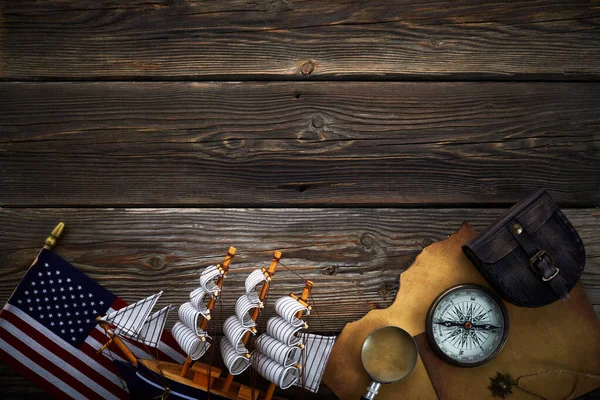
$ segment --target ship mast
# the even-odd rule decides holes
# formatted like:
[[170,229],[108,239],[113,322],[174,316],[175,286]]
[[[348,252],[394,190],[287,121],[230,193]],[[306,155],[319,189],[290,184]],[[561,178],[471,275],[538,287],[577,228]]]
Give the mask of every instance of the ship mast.
[[[313,285],[313,281],[307,280],[304,288],[300,298],[294,294],[290,292],[290,296],[296,300],[302,305],[306,307],[310,310],[310,307],[307,302],[310,296],[311,290]],[[269,386],[265,395],[264,400],[271,400],[274,393],[276,387],[276,383],[270,382]],[[303,312],[302,310],[296,314],[296,318],[301,319]]]
[[108,323],[100,320],[103,316],[99,316],[95,319],[98,321],[109,337],[109,339],[98,351],[98,353],[101,353],[112,343],[116,344],[119,349],[126,357],[130,363],[136,367],[138,366],[138,361],[137,359],[125,343],[121,339],[121,338],[114,333],[111,329]]
[[[216,285],[221,289],[223,284],[224,279],[227,274],[230,264],[234,256],[236,251],[236,247],[230,247],[224,260],[222,265],[220,267],[224,273],[217,279]],[[189,369],[193,362],[190,356],[188,355],[185,362],[182,367],[180,374],[181,377],[185,377]],[[203,317],[200,323],[200,329],[204,331],[210,319],[210,314],[206,314],[208,315]],[[212,296],[209,300],[207,305],[207,309],[209,312],[213,309],[216,302],[216,297]]]
[[[262,304],[266,296],[272,278],[282,255],[281,251],[275,251],[269,268],[265,271],[266,279],[263,285],[259,294],[259,300]],[[223,391],[228,392],[234,377],[230,372],[226,379]],[[250,315],[252,321],[256,321],[260,313],[260,306],[253,309]],[[251,333],[246,331],[242,339],[242,343],[245,347]]]

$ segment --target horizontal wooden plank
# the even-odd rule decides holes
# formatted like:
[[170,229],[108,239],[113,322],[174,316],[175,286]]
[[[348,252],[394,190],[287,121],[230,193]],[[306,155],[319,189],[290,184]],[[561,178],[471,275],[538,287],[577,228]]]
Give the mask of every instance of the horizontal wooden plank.
[[266,0],[249,2],[240,0],[214,1],[167,0],[122,2],[112,0],[54,1],[5,1],[1,7],[1,76],[5,79],[123,79],[132,78],[241,79],[274,78],[286,79],[359,77],[377,79],[395,78],[464,79],[482,78],[505,79],[597,79],[600,75],[600,9],[592,2],[552,1],[484,1],[460,0],[451,2],[398,0],[392,1],[381,0],[362,2]]
[[546,187],[562,205],[579,207],[600,206],[600,152],[600,83],[383,83],[364,82],[192,83],[0,83],[0,187],[0,206],[167,205],[230,206],[340,205],[381,206],[479,204],[504,205],[516,202],[537,187]]
[[[268,265],[273,250],[280,249],[284,255],[270,292],[270,299],[302,288],[303,281],[300,277],[315,281],[313,294],[314,306],[318,313],[311,320],[311,329],[322,332],[339,332],[346,323],[362,317],[369,309],[386,307],[392,302],[398,285],[398,274],[409,266],[425,245],[441,240],[458,229],[464,220],[481,230],[501,214],[501,209],[59,209],[0,209],[0,264],[4,266],[0,273],[0,304],[7,300],[49,231],[58,220],[65,220],[67,231],[58,248],[60,254],[118,295],[130,302],[162,289],[166,291],[160,303],[182,303],[193,287],[200,269],[212,263],[218,263],[229,246],[234,244],[238,251],[227,280],[222,301],[222,312],[216,311],[217,319],[232,314],[235,301],[243,291],[243,281],[251,269]],[[583,280],[594,305],[600,305],[600,241],[597,233],[600,226],[600,212],[596,209],[568,209],[566,213],[582,237],[587,249],[587,266]],[[273,312],[269,306],[261,318],[268,318]],[[212,328],[218,331],[218,322]]]

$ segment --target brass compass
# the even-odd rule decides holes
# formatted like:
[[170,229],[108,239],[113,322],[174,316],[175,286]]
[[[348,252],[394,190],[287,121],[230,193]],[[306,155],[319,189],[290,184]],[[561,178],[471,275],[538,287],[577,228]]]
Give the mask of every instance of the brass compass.
[[426,330],[428,339],[432,348],[440,358],[453,365],[463,367],[473,367],[486,363],[495,357],[502,349],[508,336],[509,323],[508,312],[501,299],[492,291],[482,286],[474,284],[462,284],[448,289],[438,296],[432,304],[428,312],[426,322]]

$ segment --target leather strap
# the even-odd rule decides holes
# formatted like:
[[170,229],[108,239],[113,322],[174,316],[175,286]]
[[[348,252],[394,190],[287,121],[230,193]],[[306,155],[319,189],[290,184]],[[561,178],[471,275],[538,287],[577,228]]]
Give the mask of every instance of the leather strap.
[[544,282],[548,284],[552,291],[560,298],[564,301],[568,298],[568,290],[566,282],[560,274],[560,270],[549,253],[544,249],[540,249],[531,236],[518,220],[514,217],[506,227],[516,240],[527,255],[530,260],[530,266],[533,270]]

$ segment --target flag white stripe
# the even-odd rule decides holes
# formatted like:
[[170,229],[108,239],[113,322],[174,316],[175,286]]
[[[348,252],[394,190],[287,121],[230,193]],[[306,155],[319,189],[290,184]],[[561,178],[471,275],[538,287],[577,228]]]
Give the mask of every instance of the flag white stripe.
[[137,358],[142,359],[152,359],[152,356],[151,356],[146,352],[134,345],[131,342],[127,342],[128,344],[132,344],[133,345],[127,346],[130,350]]
[[1,319],[0,322],[0,326],[10,333],[16,338],[38,354],[46,359],[60,369],[101,395],[106,399],[114,399],[118,400],[118,398],[91,379],[86,375],[82,373],[71,365],[63,360],[52,352],[41,345],[7,320]]
[[117,384],[117,385],[122,386],[119,377],[83,352],[77,349],[59,337],[20,309],[8,303],[7,303],[4,308],[22,320],[45,336],[48,337],[52,337],[52,340],[58,344],[61,348],[79,359],[93,369]]
[[61,380],[31,360],[25,355],[0,338],[0,347],[10,355],[30,370],[45,380],[54,384],[58,382],[63,383],[58,387],[61,391],[75,399],[86,399],[83,395]]
[[186,359],[185,357],[162,341],[158,343],[158,349],[170,357],[174,360],[179,363],[183,363]]
[[[86,343],[96,350],[100,350],[102,347],[104,345],[91,336],[89,336],[85,339],[85,343]],[[125,360],[113,352],[108,350],[107,350],[102,353],[106,358],[107,358],[112,361],[114,359],[116,360],[125,362]],[[115,374],[115,380],[111,379],[114,383],[120,384],[118,379]]]

